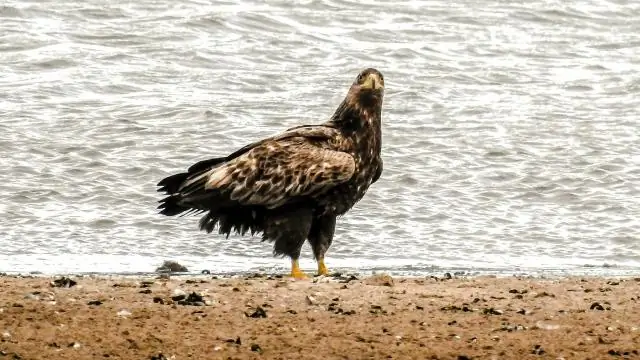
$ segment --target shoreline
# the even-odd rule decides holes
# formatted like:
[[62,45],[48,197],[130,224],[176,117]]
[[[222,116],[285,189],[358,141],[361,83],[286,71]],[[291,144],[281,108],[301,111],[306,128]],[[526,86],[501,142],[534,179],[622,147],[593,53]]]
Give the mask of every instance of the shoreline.
[[83,359],[292,359],[522,359],[585,359],[640,358],[640,277],[595,277],[576,276],[560,278],[476,276],[398,277],[389,275],[320,277],[297,281],[274,274],[254,274],[230,276],[173,274],[169,277],[156,274],[145,275],[23,276],[0,276],[0,354],[9,359]]

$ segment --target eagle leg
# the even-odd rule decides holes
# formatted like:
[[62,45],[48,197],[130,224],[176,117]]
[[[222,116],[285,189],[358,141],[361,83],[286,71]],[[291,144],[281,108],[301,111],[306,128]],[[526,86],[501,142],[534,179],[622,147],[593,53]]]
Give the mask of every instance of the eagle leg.
[[318,275],[328,275],[329,272],[324,262],[325,253],[331,245],[335,230],[336,220],[336,216],[326,216],[314,217],[308,239],[310,243],[316,260],[318,265]]
[[305,207],[295,206],[288,208],[277,208],[266,214],[265,219],[263,235],[263,241],[274,241],[274,246],[273,251],[274,255],[287,255],[291,260],[291,277],[298,279],[303,279],[307,277],[300,269],[298,260],[300,256],[301,249],[309,233],[311,227],[313,212],[310,207]]
[[291,274],[290,276],[295,279],[305,279],[309,277],[300,269],[298,260],[296,259],[292,259],[292,265]]

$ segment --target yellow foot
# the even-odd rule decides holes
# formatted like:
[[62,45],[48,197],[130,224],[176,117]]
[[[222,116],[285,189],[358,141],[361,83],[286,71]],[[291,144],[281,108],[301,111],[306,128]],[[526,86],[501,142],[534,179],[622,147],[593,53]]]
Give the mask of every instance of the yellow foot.
[[319,259],[321,260],[318,260],[318,275],[328,275],[329,273],[329,272],[325,264],[323,259]]
[[293,259],[292,264],[291,274],[290,276],[295,279],[305,279],[309,277],[299,268],[298,260],[294,260]]

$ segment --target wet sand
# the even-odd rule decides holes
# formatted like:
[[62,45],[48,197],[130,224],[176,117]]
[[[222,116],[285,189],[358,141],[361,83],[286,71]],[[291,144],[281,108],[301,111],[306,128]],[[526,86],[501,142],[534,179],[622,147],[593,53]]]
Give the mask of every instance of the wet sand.
[[52,286],[52,281],[61,278],[0,276],[0,359],[358,359],[607,359],[640,358],[640,279],[568,278],[563,279],[471,277],[392,278],[380,275],[361,279],[345,276],[294,281],[289,278],[258,276],[219,278],[205,276],[160,278],[154,277],[71,277],[75,285],[63,280]]

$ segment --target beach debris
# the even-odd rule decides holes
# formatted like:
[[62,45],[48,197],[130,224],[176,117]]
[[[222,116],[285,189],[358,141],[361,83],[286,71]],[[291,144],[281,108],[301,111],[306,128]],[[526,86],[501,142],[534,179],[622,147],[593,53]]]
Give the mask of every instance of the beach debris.
[[504,312],[501,310],[496,309],[492,307],[490,307],[482,310],[482,313],[488,315],[502,315]]
[[382,306],[378,305],[371,305],[370,308],[369,312],[372,314],[387,314],[387,311],[382,308]]
[[78,284],[76,281],[67,277],[63,277],[56,279],[49,284],[53,287],[60,287],[69,288],[74,286]]
[[524,294],[528,293],[528,290],[526,289],[519,290],[517,289],[511,289],[510,288],[509,293],[514,294]]
[[620,284],[620,281],[616,281],[610,280],[611,281],[607,281],[606,284],[614,286],[616,286]]
[[77,349],[81,347],[81,344],[78,342],[74,342],[76,341],[69,343],[68,347]]
[[604,306],[598,302],[595,302],[590,305],[590,310],[596,310],[601,311],[608,310],[612,309],[610,307],[606,307]]
[[317,304],[316,300],[313,296],[309,295],[306,296],[306,301],[308,305],[315,305]]
[[556,330],[560,328],[560,325],[557,324],[553,324],[545,323],[541,321],[537,321],[536,323],[536,327],[539,329],[546,330]]
[[339,283],[347,284],[353,281],[357,281],[358,279],[358,277],[354,275],[344,276],[342,274],[338,273],[333,275],[334,278],[337,278]]
[[534,298],[547,297],[555,297],[555,295],[553,294],[551,294],[545,291],[538,293],[534,296]]
[[231,338],[226,340],[227,343],[231,343],[239,345],[243,344],[242,343],[241,338],[239,336],[235,339]]
[[206,270],[203,270],[202,269],[201,274],[205,275],[209,275],[211,274],[210,270],[204,269]]
[[294,309],[290,309],[285,312],[295,315],[297,314],[297,311],[293,310]]
[[511,324],[507,322],[503,322],[500,328],[495,329],[492,331],[502,331],[511,332],[527,330],[529,328],[528,327],[521,325],[517,325]]
[[129,310],[125,309],[121,309],[121,310],[117,312],[117,316],[123,317],[127,317],[131,315],[132,314]]
[[521,309],[515,312],[518,314],[525,315],[527,314],[527,310],[523,309]]
[[336,314],[348,315],[352,315],[356,314],[355,310],[352,310],[344,311],[342,308],[338,307],[338,304],[334,302],[333,302],[328,305],[327,310]]
[[458,355],[457,360],[471,360],[471,358],[465,355]]
[[246,312],[245,313],[246,316],[252,318],[265,318],[267,317],[267,313],[266,312],[262,307],[258,306],[254,309],[253,313],[250,314]]
[[445,280],[449,280],[453,278],[454,277],[450,274],[452,273],[446,272],[443,277],[442,279]]
[[261,347],[257,344],[251,344],[250,348],[252,352],[262,353],[262,351]]
[[163,299],[161,297],[157,296],[153,298],[153,302],[156,303],[163,304],[165,303]]
[[99,300],[92,300],[87,303],[87,305],[92,306],[98,306],[103,304],[103,302]]
[[7,331],[4,331],[2,334],[2,339],[9,339],[11,338],[11,334]]
[[172,294],[172,298],[174,301],[178,301],[182,299],[174,299],[174,297],[186,297],[187,293],[187,292],[179,288],[177,288],[173,290]]
[[442,311],[456,311],[469,312],[473,312],[474,310],[469,307],[468,304],[463,304],[463,306],[461,307],[454,305],[449,305],[445,306],[440,309]]
[[150,358],[150,360],[169,360],[168,358],[161,353],[160,353],[156,355],[152,355]]
[[143,281],[140,283],[140,287],[143,288],[147,288],[152,286],[156,282],[152,281]]
[[534,345],[534,349],[530,352],[535,355],[541,355],[545,354],[545,352],[541,345]]
[[386,274],[376,274],[378,275],[374,275],[369,278],[365,280],[365,284],[369,285],[378,286],[386,286],[391,287],[394,285],[394,281],[392,277],[390,275]]
[[162,265],[155,270],[157,272],[188,272],[188,269],[184,266],[174,261],[165,260]]
[[119,287],[126,288],[130,288],[135,287],[135,285],[131,283],[115,283],[111,286],[115,288]]
[[179,295],[175,295],[170,298],[179,305],[202,306],[206,306],[203,296],[195,292],[193,292],[187,295],[180,293]]

